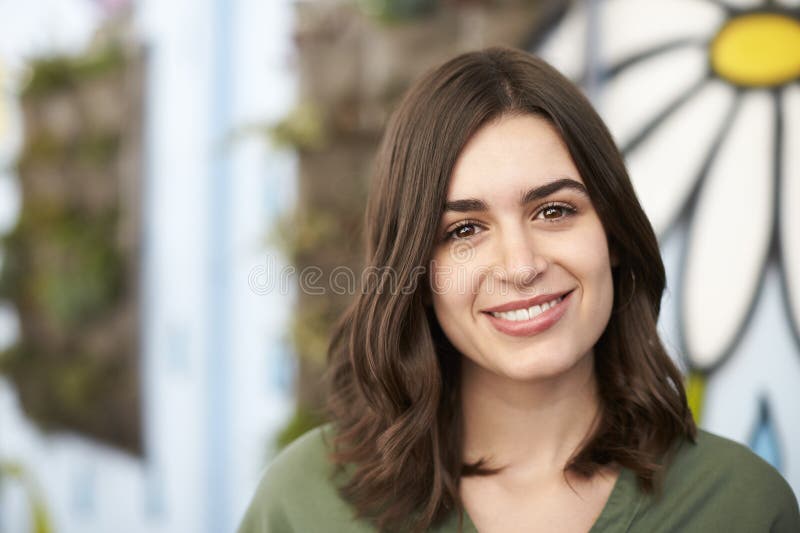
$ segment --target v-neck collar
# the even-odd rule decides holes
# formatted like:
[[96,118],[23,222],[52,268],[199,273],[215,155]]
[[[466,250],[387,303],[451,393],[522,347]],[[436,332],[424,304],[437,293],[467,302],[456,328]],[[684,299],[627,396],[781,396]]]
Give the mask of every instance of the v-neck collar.
[[[626,468],[622,467],[612,490],[599,516],[588,533],[622,533],[628,530],[641,504],[642,496],[637,487],[637,481],[634,473]],[[463,533],[479,533],[466,510],[462,508],[463,524]],[[459,517],[454,513],[452,519],[447,522],[457,525]]]
[[628,530],[641,505],[643,494],[638,490],[637,479],[634,473],[622,466],[620,472],[613,489],[601,513],[588,533],[622,533]]

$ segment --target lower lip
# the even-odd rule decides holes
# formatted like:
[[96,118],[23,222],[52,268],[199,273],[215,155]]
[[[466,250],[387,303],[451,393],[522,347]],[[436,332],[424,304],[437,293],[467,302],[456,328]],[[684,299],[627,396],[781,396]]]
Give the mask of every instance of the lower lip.
[[556,305],[543,312],[531,319],[524,321],[513,321],[497,317],[489,313],[484,313],[487,317],[492,325],[500,332],[508,335],[522,337],[535,335],[547,330],[557,323],[566,311],[574,290],[569,293]]

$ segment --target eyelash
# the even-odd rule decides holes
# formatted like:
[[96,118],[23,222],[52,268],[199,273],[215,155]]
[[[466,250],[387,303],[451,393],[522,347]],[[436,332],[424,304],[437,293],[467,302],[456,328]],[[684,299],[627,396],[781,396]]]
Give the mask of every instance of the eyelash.
[[[563,202],[549,202],[538,209],[535,215],[535,217],[549,209],[556,208],[563,209],[564,214],[557,219],[543,219],[547,223],[555,224],[564,221],[562,220],[577,214],[578,210],[571,205]],[[470,239],[471,237],[462,237],[460,238],[456,236],[457,232],[466,227],[473,226],[481,226],[477,221],[466,219],[445,234],[445,240],[457,240]]]

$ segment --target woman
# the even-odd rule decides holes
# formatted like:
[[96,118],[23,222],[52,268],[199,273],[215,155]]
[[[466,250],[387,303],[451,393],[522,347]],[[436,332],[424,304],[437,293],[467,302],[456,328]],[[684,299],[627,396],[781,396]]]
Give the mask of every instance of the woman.
[[666,278],[655,235],[637,200],[620,155],[602,121],[576,87],[541,60],[517,50],[494,48],[459,56],[431,72],[412,87],[391,119],[380,151],[366,219],[368,276],[351,307],[336,327],[330,348],[330,423],[305,435],[281,453],[268,469],[241,526],[240,533],[298,531],[601,531],[800,531],[797,502],[788,485],[773,468],[742,446],[695,428],[680,376],[655,331]]

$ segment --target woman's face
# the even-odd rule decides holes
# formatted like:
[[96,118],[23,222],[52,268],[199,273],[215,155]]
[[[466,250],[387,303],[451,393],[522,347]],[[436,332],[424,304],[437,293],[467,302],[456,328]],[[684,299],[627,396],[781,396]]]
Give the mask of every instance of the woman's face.
[[505,116],[483,127],[472,137],[459,156],[453,172],[431,264],[432,301],[436,317],[450,342],[480,370],[522,382],[553,377],[568,371],[589,354],[608,323],[613,303],[612,266],[606,234],[565,145],[549,121],[533,115]]

